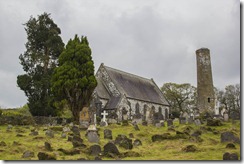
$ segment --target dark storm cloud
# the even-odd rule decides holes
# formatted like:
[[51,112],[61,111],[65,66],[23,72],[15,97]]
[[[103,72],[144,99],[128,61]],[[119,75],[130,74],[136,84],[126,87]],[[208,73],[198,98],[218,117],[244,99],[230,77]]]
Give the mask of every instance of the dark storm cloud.
[[205,47],[210,49],[211,54],[214,85],[219,88],[224,88],[225,85],[238,83],[240,79],[240,11],[240,6],[239,1],[235,0],[153,0],[149,1],[139,0],[119,0],[121,1],[107,0],[100,1],[74,0],[70,1],[66,0],[39,1],[25,0],[23,1],[11,0],[9,1],[0,1],[0,17],[1,27],[0,34],[1,38],[0,43],[3,48],[0,49],[0,92],[5,94],[0,94],[0,106],[8,106],[12,107],[22,105],[26,103],[26,98],[16,85],[16,79],[17,75],[24,73],[18,59],[19,55],[25,51],[26,35],[24,28],[23,23],[27,22],[31,15],[35,17],[45,12],[50,13],[54,21],[61,29],[62,33],[61,35],[65,43],[76,34],[88,36],[92,51],[96,70],[102,62],[109,66],[149,78],[153,78],[160,87],[166,82],[185,83],[190,83],[196,86],[196,59],[195,52],[198,48]]

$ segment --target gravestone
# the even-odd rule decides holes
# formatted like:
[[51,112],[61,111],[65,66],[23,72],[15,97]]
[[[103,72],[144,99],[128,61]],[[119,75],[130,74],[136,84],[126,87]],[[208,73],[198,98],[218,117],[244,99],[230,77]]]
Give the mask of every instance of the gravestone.
[[179,119],[179,123],[182,124],[186,124],[186,117],[180,117]]
[[98,143],[99,142],[99,138],[97,130],[95,125],[90,125],[87,130],[87,131],[86,135],[89,142],[94,143]]
[[173,125],[173,120],[172,119],[168,119],[167,121],[167,125],[168,127]]
[[108,143],[104,146],[104,153],[105,155],[109,155],[111,153],[115,155],[119,155],[120,153],[118,149],[115,144],[114,144],[110,142]]
[[104,139],[112,139],[112,131],[109,129],[105,129],[104,132]]
[[90,121],[90,119],[89,108],[87,107],[83,107],[82,111],[80,113],[80,128],[85,129],[87,129],[89,125]]
[[138,146],[142,145],[142,142],[138,139],[137,139],[133,142],[133,146]]
[[54,132],[51,130],[47,130],[45,134],[47,136],[51,138],[54,138]]
[[22,156],[22,158],[27,158],[34,157],[34,152],[32,152],[28,150],[24,152]]
[[229,142],[240,143],[240,139],[236,136],[235,136],[233,132],[227,132],[229,131],[221,133],[221,140],[222,144],[224,142]]
[[142,116],[139,109],[139,104],[136,104],[136,108],[135,113],[133,117],[133,121],[131,122],[135,122],[140,123],[142,122]]
[[92,145],[89,149],[90,155],[96,156],[100,154],[101,152],[101,147],[98,145]]
[[229,118],[229,117],[228,113],[224,113],[223,118],[224,118],[223,121],[228,122]]
[[196,119],[195,121],[194,119],[194,122],[196,126],[200,126],[201,124],[201,123],[200,119]]
[[195,117],[191,116],[190,117],[188,120],[188,124],[192,124],[194,122],[194,118]]
[[64,133],[69,132],[71,131],[69,127],[63,127],[63,131]]

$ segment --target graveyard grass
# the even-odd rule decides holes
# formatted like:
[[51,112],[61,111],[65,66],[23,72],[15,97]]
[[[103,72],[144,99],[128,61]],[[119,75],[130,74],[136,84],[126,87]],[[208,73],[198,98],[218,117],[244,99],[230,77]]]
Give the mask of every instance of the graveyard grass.
[[[140,139],[142,143],[142,146],[135,147],[131,150],[127,150],[118,146],[120,153],[127,152],[136,152],[140,154],[139,156],[134,156],[119,158],[122,160],[222,160],[224,152],[237,153],[240,159],[240,144],[235,144],[236,149],[231,149],[225,148],[228,143],[220,143],[220,136],[221,132],[230,131],[234,132],[240,138],[240,123],[238,120],[234,125],[230,122],[225,122],[223,126],[210,127],[220,133],[214,135],[213,132],[208,131],[204,131],[200,137],[204,140],[201,142],[193,142],[188,139],[169,139],[159,142],[160,141],[152,142],[152,136],[156,134],[170,133],[171,135],[175,135],[175,132],[167,130],[167,126],[158,128],[154,126],[145,126],[139,125],[140,131],[136,131],[132,125],[125,126],[114,124],[110,125],[107,127],[98,127],[100,136],[100,140],[99,144],[103,151],[103,147],[109,140],[104,138],[103,129],[112,129],[113,140],[120,134],[126,135],[128,137],[130,132],[135,136],[131,140]],[[14,126],[10,132],[6,131],[8,125],[2,125],[0,128],[0,142],[4,141],[8,146],[0,146],[0,160],[38,160],[37,156],[38,152],[46,152],[55,155],[58,160],[76,160],[80,158],[84,158],[88,160],[94,160],[94,156],[89,156],[88,151],[89,147],[95,143],[89,143],[85,135],[85,130],[80,133],[85,145],[87,145],[87,148],[82,148],[80,154],[74,155],[66,155],[57,149],[62,148],[66,150],[70,150],[74,148],[71,142],[67,141],[67,138],[61,138],[62,128],[54,128],[55,132],[55,138],[46,138],[44,128],[47,127],[39,126],[37,127],[39,134],[38,136],[29,136],[30,130],[35,128],[32,126]],[[191,126],[195,131],[201,127],[194,125],[180,125],[176,122],[174,122],[175,130],[182,132],[185,128]],[[184,152],[182,149],[188,145],[194,145],[198,148],[196,152]],[[22,158],[23,153],[28,150],[34,152],[34,158]],[[45,142],[49,142],[54,151],[46,151],[44,144]],[[16,137],[16,129],[24,130],[23,137]],[[102,157],[102,160],[117,160],[114,158]],[[14,140],[21,145],[13,145]],[[207,127],[205,125],[200,125]]]

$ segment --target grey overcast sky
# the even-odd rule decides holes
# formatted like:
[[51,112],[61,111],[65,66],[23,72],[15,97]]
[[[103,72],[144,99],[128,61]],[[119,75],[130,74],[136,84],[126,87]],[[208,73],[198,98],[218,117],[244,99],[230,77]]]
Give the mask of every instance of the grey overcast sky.
[[25,51],[26,35],[23,24],[29,20],[30,16],[37,17],[45,12],[51,13],[51,17],[54,21],[61,29],[61,36],[65,44],[69,39],[74,37],[75,34],[88,36],[96,71],[101,63],[103,63],[108,66],[148,78],[153,78],[160,88],[165,82],[184,83],[190,83],[195,86],[197,81],[196,66],[196,58],[195,51],[200,48],[205,47],[210,49],[214,85],[219,89],[223,89],[227,85],[240,83],[240,1],[236,0],[50,0],[0,0],[0,43],[1,47],[0,52],[0,107],[18,107],[24,105],[27,101],[23,91],[18,88],[16,82],[17,75],[24,73],[18,59],[19,55]]

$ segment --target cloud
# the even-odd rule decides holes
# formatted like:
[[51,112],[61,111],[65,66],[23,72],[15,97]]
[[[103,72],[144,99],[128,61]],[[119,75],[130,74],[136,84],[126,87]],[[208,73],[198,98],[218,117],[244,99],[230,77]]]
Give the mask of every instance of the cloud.
[[219,88],[223,88],[229,84],[239,83],[240,79],[240,2],[236,0],[154,0],[150,1],[144,0],[123,0],[117,1],[111,0],[95,1],[65,0],[56,0],[50,1],[46,0],[38,1],[27,0],[21,1],[13,0],[11,1],[0,1],[0,19],[1,25],[0,36],[1,38],[0,43],[3,48],[0,49],[0,91],[7,94],[0,94],[0,106],[10,106],[10,107],[23,105],[26,101],[23,91],[16,87],[16,79],[19,74],[23,74],[22,66],[19,63],[19,55],[25,51],[26,35],[23,24],[28,21],[31,15],[35,17],[45,12],[50,13],[54,21],[61,29],[62,33],[61,35],[65,43],[76,34],[88,36],[89,43],[92,49],[92,56],[97,70],[102,61],[106,65],[148,78],[153,78],[160,88],[165,82],[186,83],[190,83],[196,86],[196,58],[195,51],[202,47],[210,48],[214,85]]

